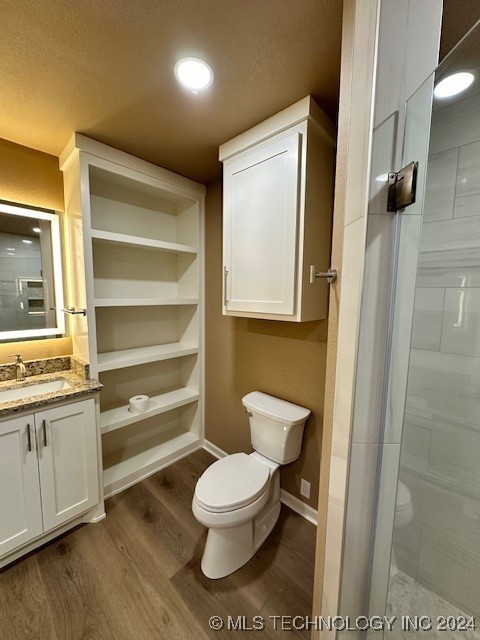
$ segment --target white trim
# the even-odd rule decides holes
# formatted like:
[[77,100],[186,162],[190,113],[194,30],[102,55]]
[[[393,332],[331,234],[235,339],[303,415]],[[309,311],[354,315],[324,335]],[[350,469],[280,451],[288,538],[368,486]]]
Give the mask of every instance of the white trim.
[[94,161],[89,163],[98,166],[96,160],[100,163],[106,161],[142,174],[147,177],[162,181],[172,187],[181,189],[197,196],[206,196],[206,190],[205,185],[169,171],[137,157],[99,142],[82,134],[74,133],[60,155],[59,164],[61,170],[65,171],[75,154],[80,151],[94,157]]
[[221,449],[217,446],[209,441],[205,439],[204,438],[203,444],[203,448],[208,452],[218,459],[225,457],[228,455],[225,451]]
[[[281,502],[298,514],[316,526],[317,526],[318,512],[312,507],[308,505],[296,497],[282,489],[281,490],[281,497],[280,495]],[[203,440],[203,449],[211,454],[218,459],[225,457],[229,454],[208,440]]]
[[287,506],[295,512],[316,526],[317,526],[318,513],[315,509],[296,497],[282,489],[281,490],[281,502]]
[[308,120],[328,139],[331,144],[335,146],[336,136],[335,127],[324,112],[309,95],[245,132],[220,145],[218,159],[223,162],[227,159],[267,139],[273,135],[284,131],[300,123]]

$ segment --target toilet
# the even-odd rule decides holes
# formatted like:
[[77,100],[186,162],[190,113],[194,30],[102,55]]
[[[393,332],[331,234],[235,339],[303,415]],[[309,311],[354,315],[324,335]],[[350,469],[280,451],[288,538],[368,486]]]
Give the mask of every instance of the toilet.
[[413,520],[413,506],[410,492],[406,485],[402,482],[398,480],[395,514],[395,528],[402,528],[408,525]]
[[207,539],[201,563],[202,572],[209,578],[218,579],[231,574],[250,560],[271,532],[280,514],[280,480],[279,467],[293,462],[300,455],[305,422],[310,414],[309,410],[261,392],[255,391],[246,395],[242,401],[250,421],[251,443],[255,451],[251,454],[236,453],[220,459],[207,468],[197,482],[192,503],[193,514],[199,522],[208,528]]
[[[398,481],[396,498],[395,513],[394,527],[397,531],[407,526],[413,520],[414,510],[410,491],[406,485],[402,482]],[[394,543],[392,547],[391,565],[390,572],[391,576],[395,575],[398,571],[398,561]]]

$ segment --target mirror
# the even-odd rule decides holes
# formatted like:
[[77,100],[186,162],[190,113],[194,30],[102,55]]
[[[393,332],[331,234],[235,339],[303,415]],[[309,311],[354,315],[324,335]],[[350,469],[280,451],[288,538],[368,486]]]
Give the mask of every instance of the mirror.
[[63,291],[59,216],[54,212],[38,209],[25,208],[0,202],[0,341],[18,340],[59,335],[65,333],[65,323],[63,311]]

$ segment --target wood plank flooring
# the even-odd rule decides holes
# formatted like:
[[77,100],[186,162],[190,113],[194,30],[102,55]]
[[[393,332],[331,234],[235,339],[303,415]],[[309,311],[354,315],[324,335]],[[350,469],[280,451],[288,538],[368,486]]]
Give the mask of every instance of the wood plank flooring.
[[[205,451],[198,451],[107,501],[107,518],[98,524],[81,526],[0,572],[0,638],[4,640],[193,640],[231,638],[238,634],[240,638],[310,637],[310,632],[279,631],[268,616],[289,615],[311,616],[315,535],[314,526],[284,506],[275,529],[253,559],[244,567],[227,578],[215,581],[209,580],[201,573],[200,562],[207,531],[192,516],[191,503],[197,478],[215,459]],[[210,630],[208,620],[215,614],[223,618],[245,616],[246,625],[251,626],[253,616],[260,615],[266,619],[264,631]]]

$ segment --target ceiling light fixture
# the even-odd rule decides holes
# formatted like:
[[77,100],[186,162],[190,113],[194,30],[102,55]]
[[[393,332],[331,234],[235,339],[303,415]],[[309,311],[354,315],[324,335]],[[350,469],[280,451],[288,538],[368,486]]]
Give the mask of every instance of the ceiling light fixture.
[[41,229],[38,227],[34,227],[32,230],[34,231],[32,232],[39,233],[41,232]]
[[180,59],[175,65],[174,71],[177,81],[183,86],[195,93],[202,91],[210,87],[213,82],[214,76],[212,68],[204,61],[198,58],[190,57]]
[[454,96],[466,90],[473,82],[475,78],[473,74],[469,72],[459,72],[446,77],[439,82],[435,87],[434,92],[434,97],[442,99]]

